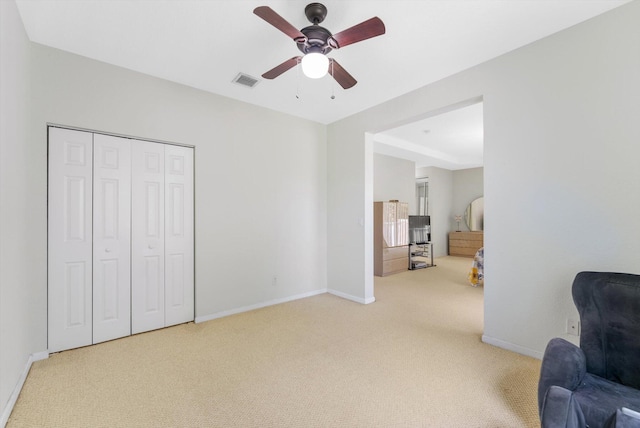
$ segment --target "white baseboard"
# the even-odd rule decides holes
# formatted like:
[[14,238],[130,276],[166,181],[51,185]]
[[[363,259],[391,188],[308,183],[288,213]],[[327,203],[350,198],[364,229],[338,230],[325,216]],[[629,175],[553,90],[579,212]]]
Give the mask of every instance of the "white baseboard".
[[347,294],[336,290],[330,289],[329,288],[328,293],[329,293],[336,296],[362,304],[369,304],[375,302],[375,297],[367,298],[367,299]]
[[6,425],[23,387],[33,362],[49,358],[49,351],[42,351],[30,355],[14,389],[0,417],[0,427],[4,428]]
[[327,289],[314,290],[314,291],[278,299],[276,299],[252,305],[242,307],[235,309],[220,312],[195,318],[195,323],[198,323],[216,319],[232,315],[266,307],[288,302],[321,294],[326,293]]
[[249,311],[279,304],[313,296],[325,293],[329,293],[336,296],[363,304],[369,304],[375,302],[375,297],[365,299],[330,289],[320,289],[309,292],[279,299],[272,300],[231,310],[216,313],[209,315],[195,317],[195,323],[199,323]]
[[484,335],[483,335],[481,340],[485,343],[495,346],[514,352],[541,360],[542,360],[543,354],[542,352],[536,351],[529,348],[518,345],[498,339]]
[[40,352],[39,352],[32,354],[33,359],[32,361],[34,362],[46,359],[48,359],[50,354],[49,353],[48,351],[42,351]]

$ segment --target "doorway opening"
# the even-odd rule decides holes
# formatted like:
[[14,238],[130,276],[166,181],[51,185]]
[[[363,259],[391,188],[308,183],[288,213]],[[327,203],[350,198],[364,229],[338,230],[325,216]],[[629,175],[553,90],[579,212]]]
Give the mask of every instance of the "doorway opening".
[[[373,180],[373,201],[391,199],[387,197],[381,199],[375,183],[380,182],[379,175],[387,177],[385,184],[386,197],[395,184],[388,177],[403,176],[407,173],[383,171],[385,163],[398,169],[399,160],[407,161],[405,168],[411,169],[412,179],[410,195],[392,199],[405,199],[409,204],[409,215],[429,215],[431,219],[431,233],[435,258],[448,255],[449,233],[456,231],[456,217],[464,215],[469,203],[484,195],[484,162],[483,97],[479,96],[453,104],[389,126],[378,132],[367,134],[366,140],[370,141],[374,167],[371,176]],[[406,180],[397,180],[397,195],[407,195]]]
[[416,211],[415,215],[422,216],[427,216],[429,212],[429,182],[428,177],[417,177],[416,180]]

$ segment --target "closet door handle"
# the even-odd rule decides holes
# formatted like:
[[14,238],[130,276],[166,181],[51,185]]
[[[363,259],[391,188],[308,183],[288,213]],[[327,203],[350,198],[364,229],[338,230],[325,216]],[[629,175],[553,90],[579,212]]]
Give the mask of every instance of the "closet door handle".
[[105,251],[107,253],[109,253],[111,250],[108,248],[106,248]]

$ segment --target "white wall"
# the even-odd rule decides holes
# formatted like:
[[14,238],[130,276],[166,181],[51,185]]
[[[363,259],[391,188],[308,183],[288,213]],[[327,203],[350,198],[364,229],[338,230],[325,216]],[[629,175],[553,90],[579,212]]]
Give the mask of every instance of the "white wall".
[[[30,355],[46,348],[38,336],[38,322],[42,315],[35,313],[32,303],[42,279],[34,267],[41,261],[37,256],[39,251],[39,242],[28,239],[38,216],[34,211],[42,210],[44,201],[33,200],[29,196],[39,185],[33,178],[34,171],[33,158],[34,150],[29,144],[30,46],[14,2],[0,1],[0,407],[0,426],[6,418],[7,404],[26,367]],[[46,236],[39,238],[40,243]]]
[[373,152],[373,138],[371,134],[365,135],[365,127],[355,127],[355,131],[348,126],[342,127],[343,122],[338,122],[327,129],[327,173],[328,177],[327,206],[328,211],[327,228],[327,244],[328,248],[327,261],[327,280],[330,288],[338,293],[364,303],[374,302],[373,287],[373,181],[374,177]]
[[416,208],[415,185],[415,162],[375,153],[374,156],[374,184],[373,188],[374,196],[374,201],[380,201],[397,200],[409,203],[409,213],[414,215]]
[[[640,25],[640,2],[631,2],[593,19],[465,71],[328,126],[329,282],[343,281],[341,286],[357,295],[367,295],[372,271],[365,267],[372,218],[365,210],[371,201],[365,179],[369,163],[364,135],[462,101],[482,96],[484,103],[485,262],[485,312],[484,341],[539,357],[550,338],[564,335],[566,318],[577,316],[569,291],[576,272],[587,269],[640,273],[640,224],[631,219],[640,206],[640,169],[636,166],[640,153],[640,129],[637,125],[640,88]],[[366,215],[363,228],[357,220]]]

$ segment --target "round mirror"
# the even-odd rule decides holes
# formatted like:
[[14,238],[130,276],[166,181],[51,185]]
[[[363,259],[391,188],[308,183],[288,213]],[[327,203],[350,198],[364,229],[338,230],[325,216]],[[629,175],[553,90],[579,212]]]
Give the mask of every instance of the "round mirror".
[[466,224],[470,231],[483,231],[484,219],[484,197],[479,197],[470,203],[465,211],[465,220]]

